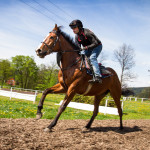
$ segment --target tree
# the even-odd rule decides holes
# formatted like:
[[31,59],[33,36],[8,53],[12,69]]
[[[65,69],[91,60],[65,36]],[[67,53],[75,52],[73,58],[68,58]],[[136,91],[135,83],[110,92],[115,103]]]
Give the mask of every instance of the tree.
[[58,70],[56,66],[56,64],[52,63],[52,64],[47,66],[43,64],[42,63],[39,67],[38,76],[38,81],[36,89],[44,90],[45,89],[54,85],[58,82]]
[[150,98],[150,87],[145,87],[140,93],[139,92],[137,96],[143,98]]
[[17,84],[18,82],[19,87],[24,88],[32,88],[34,89],[36,85],[37,76],[38,68],[35,62],[33,57],[26,56],[20,55],[16,55],[18,56],[12,57],[12,66],[14,70],[14,74],[16,82]]
[[119,64],[121,68],[121,73],[120,80],[122,88],[123,88],[127,85],[126,84],[125,82],[134,78],[136,77],[131,73],[132,66],[133,67],[135,65],[134,56],[135,58],[134,49],[129,45],[124,44],[116,50],[114,52],[114,56],[116,60]]
[[12,73],[11,62],[9,60],[5,59],[1,59],[0,62],[0,80],[2,87],[6,81],[11,77],[12,77]]

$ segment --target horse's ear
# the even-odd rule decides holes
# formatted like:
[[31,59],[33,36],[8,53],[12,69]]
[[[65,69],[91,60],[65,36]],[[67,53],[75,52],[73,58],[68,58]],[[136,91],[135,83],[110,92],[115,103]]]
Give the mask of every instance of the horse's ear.
[[56,23],[55,25],[55,29],[57,29],[58,28]]
[[55,26],[53,30],[57,31],[58,29],[57,24],[55,24]]
[[57,24],[56,23],[54,28],[52,29],[56,31],[58,30]]
[[62,30],[63,26],[57,26],[57,24],[55,24],[55,26],[53,30],[54,31],[58,32],[57,33],[57,35],[59,35],[61,31],[61,28]]
[[55,26],[53,30],[57,30],[55,31],[62,29],[64,27],[62,26],[57,26],[57,24],[55,24]]

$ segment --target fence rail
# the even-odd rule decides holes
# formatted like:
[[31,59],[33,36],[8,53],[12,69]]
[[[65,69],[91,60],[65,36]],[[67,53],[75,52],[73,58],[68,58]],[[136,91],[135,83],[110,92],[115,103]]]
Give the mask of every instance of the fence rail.
[[37,90],[27,89],[17,88],[11,87],[11,89],[8,89],[0,88],[0,95],[8,97],[10,97],[10,101],[12,98],[24,99],[25,100],[29,100],[35,102],[37,94],[39,91]]
[[[70,102],[67,107],[71,107],[72,108],[84,110],[93,111],[94,109],[94,105],[81,103],[74,102]],[[99,106],[99,112],[106,114],[109,114],[118,115],[118,109],[113,107],[107,107],[108,103],[108,101],[113,101],[115,100],[111,100],[107,99],[105,103],[105,106]],[[122,102],[121,106],[123,111],[123,101],[120,101]],[[61,105],[63,101],[62,100],[59,104],[55,104],[57,105]]]
[[142,103],[145,99],[146,100],[150,101],[150,99],[148,98],[143,98],[131,97],[123,97],[123,100],[128,100],[133,101],[131,100],[137,101],[138,99],[141,100]]

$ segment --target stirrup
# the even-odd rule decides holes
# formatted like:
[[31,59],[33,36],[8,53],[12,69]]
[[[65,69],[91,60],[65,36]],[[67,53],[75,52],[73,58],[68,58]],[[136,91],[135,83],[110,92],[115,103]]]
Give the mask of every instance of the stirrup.
[[102,83],[102,81],[101,77],[97,76],[96,78],[95,76],[95,82]]
[[102,81],[101,77],[97,76],[92,79],[87,82],[91,83],[102,83]]

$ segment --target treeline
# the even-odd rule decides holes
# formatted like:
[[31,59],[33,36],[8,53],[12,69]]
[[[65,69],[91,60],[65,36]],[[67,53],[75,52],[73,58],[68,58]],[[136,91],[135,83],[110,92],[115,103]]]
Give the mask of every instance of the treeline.
[[13,86],[8,82],[10,79],[14,79],[15,81],[15,86],[20,88],[31,89],[43,90],[54,85],[58,82],[57,73],[58,75],[58,69],[56,66],[56,64],[52,64],[48,66],[41,64],[39,67],[35,62],[33,57],[21,55],[17,55],[17,56],[11,58],[11,60],[5,59],[0,59],[0,85],[2,86],[7,85]]
[[150,87],[139,87],[135,88],[131,88],[129,89],[133,91],[135,95],[134,96],[142,98],[150,98]]

